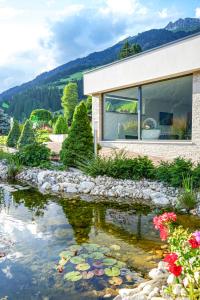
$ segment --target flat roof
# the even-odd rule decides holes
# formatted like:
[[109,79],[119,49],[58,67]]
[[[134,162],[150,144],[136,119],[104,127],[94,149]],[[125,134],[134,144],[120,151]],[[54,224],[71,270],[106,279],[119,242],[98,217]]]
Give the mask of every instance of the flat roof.
[[185,37],[169,42],[153,48],[146,50],[136,54],[130,56],[126,58],[120,59],[110,63],[96,67],[90,70],[83,72],[83,74],[87,74],[103,68],[117,64],[134,58],[137,57],[144,55],[148,53],[153,52],[158,50],[169,46],[175,44],[177,44],[185,40],[191,39],[197,36],[200,36],[200,32],[197,32],[197,33],[189,35]]

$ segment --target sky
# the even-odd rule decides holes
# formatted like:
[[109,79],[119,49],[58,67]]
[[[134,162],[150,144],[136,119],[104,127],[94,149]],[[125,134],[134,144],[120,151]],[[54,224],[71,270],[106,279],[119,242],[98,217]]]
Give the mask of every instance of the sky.
[[4,91],[11,87],[18,85],[32,79],[40,73],[47,71],[76,58],[83,57],[92,52],[102,50],[110,46],[127,37],[152,28],[161,28],[167,25],[168,21],[174,21],[179,18],[192,17],[196,17],[200,18],[200,0],[87,0],[36,0],[32,1],[22,0],[0,0],[0,92]]

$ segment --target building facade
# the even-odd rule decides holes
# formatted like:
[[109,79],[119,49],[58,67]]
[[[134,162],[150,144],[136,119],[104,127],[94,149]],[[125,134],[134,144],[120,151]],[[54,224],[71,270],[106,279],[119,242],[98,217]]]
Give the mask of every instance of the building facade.
[[93,128],[96,128],[99,143],[104,147],[119,148],[134,152],[143,155],[147,155],[172,159],[179,156],[190,158],[196,161],[200,160],[200,35],[197,34],[139,54],[87,72],[84,75],[84,93],[87,95],[92,95],[93,102],[92,115]]

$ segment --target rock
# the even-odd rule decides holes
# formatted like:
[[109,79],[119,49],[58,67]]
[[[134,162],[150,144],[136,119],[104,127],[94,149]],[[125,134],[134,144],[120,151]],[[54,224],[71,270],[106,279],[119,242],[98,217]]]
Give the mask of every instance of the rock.
[[162,270],[156,268],[152,269],[149,273],[149,277],[155,280],[158,279],[165,277],[166,275]]
[[39,185],[42,185],[43,183],[46,179],[50,173],[50,171],[42,171],[38,173],[37,180]]
[[95,187],[95,183],[90,181],[85,181],[81,182],[78,188],[79,192],[88,193]]
[[51,192],[58,193],[60,191],[60,187],[57,183],[57,185],[53,185],[51,189],[53,191]]
[[68,193],[77,193],[78,192],[77,185],[72,183],[68,183],[68,184],[64,189],[65,192]]
[[153,290],[153,286],[149,284],[145,285],[145,286],[142,291],[145,295],[147,295]]
[[51,186],[49,182],[45,182],[41,187],[40,190],[43,192],[49,191],[51,188]]

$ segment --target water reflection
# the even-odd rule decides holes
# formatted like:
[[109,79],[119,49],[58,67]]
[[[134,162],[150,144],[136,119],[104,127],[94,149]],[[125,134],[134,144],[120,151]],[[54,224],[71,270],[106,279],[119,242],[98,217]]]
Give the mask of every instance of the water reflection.
[[[153,213],[149,211],[148,207],[139,207],[122,204],[100,202],[96,203],[79,200],[65,199],[59,200],[48,196],[44,196],[32,189],[28,190],[13,192],[6,190],[0,189],[0,251],[5,251],[7,257],[0,259],[0,280],[1,284],[0,293],[0,298],[8,295],[9,299],[15,300],[32,299],[51,300],[64,299],[67,294],[70,300],[76,300],[80,299],[80,291],[82,296],[81,299],[101,299],[84,283],[79,283],[73,284],[65,281],[62,276],[56,272],[55,265],[58,261],[58,257],[59,253],[74,243],[81,244],[86,242],[109,246],[114,245],[120,245],[120,250],[116,255],[116,259],[126,262],[130,268],[137,268],[142,271],[146,271],[155,265],[161,254],[157,255],[161,245],[157,233],[153,228],[152,223]],[[190,225],[194,222],[193,227],[199,228],[199,219],[190,218]]]

